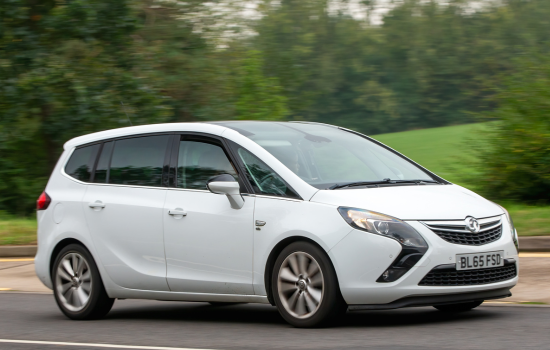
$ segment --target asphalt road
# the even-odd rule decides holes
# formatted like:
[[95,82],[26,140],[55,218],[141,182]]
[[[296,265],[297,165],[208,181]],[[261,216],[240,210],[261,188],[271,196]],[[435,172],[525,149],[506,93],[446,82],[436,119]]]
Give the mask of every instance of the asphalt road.
[[[447,315],[432,308],[419,308],[388,311],[367,311],[347,313],[338,326],[326,329],[296,329],[286,324],[275,308],[267,305],[246,304],[227,306],[213,306],[203,303],[165,302],[157,301],[117,300],[112,311],[105,319],[96,321],[72,321],[65,318],[57,308],[52,295],[5,293],[0,293],[0,340],[5,339],[163,347],[206,349],[403,349],[411,350],[430,349],[511,349],[519,347],[523,349],[550,349],[550,307],[506,306],[482,306],[473,311],[457,315]],[[92,349],[92,347],[77,345],[20,344],[0,342],[0,349]]]

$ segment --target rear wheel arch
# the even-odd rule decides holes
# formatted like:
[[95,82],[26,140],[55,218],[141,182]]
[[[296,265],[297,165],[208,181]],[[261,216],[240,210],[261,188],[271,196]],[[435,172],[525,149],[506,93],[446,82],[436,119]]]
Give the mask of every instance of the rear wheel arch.
[[273,296],[271,287],[273,270],[275,263],[280,253],[289,245],[295,242],[301,241],[310,243],[316,246],[324,252],[333,266],[334,268],[334,265],[327,252],[320,244],[313,240],[304,236],[292,236],[284,239],[279,242],[274,246],[269,255],[266,264],[264,274],[264,284],[266,291],[268,300],[271,305],[275,306],[275,302]]
[[57,243],[52,252],[50,256],[49,269],[50,279],[51,277],[53,282],[53,266],[56,260],[58,255],[61,251],[62,249],[71,244],[77,244],[81,246],[85,249],[93,256],[90,251],[86,246],[85,244],[78,240],[73,238],[65,238]]

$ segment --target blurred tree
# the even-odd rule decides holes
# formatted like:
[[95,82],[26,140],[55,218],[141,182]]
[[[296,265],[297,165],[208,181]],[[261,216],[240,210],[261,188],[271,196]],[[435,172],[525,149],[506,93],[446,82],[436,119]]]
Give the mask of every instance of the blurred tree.
[[481,182],[481,186],[488,196],[499,199],[512,199],[538,203],[547,203],[550,199],[550,129],[550,61],[549,49],[532,54],[525,55],[514,62],[517,70],[514,74],[502,77],[503,86],[496,89],[495,97],[498,106],[495,110],[486,112],[485,117],[498,120],[491,124],[491,129],[479,137],[475,150],[479,158],[478,169],[481,176],[476,176],[476,181]]
[[132,72],[132,58],[127,49],[131,42],[130,36],[136,29],[136,21],[126,1],[113,2],[104,0],[86,1],[79,0],[63,2],[56,1],[6,0],[0,7],[0,125],[0,209],[21,214],[32,211],[34,201],[45,185],[46,181],[62,150],[61,145],[70,138],[94,131],[129,125],[128,116],[134,124],[164,121],[169,111],[163,107],[163,99],[150,85]]
[[[199,121],[233,119],[280,119],[287,113],[286,100],[282,94],[278,78],[263,75],[264,57],[260,51],[250,49],[247,39],[250,35],[246,19],[238,18],[234,13],[239,11],[245,1],[223,0],[205,3],[201,0],[182,2],[144,0],[140,8],[140,18],[143,22],[142,28],[134,35],[137,61],[141,62],[139,69],[141,75],[161,86],[164,94],[171,97],[169,102],[174,112],[169,121]],[[220,19],[220,12],[224,15]]]

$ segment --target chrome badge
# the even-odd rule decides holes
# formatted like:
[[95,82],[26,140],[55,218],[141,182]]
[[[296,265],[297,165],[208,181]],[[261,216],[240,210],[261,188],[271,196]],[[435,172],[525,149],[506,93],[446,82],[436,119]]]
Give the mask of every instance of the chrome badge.
[[480,230],[480,225],[478,221],[474,217],[468,216],[465,220],[465,225],[466,229],[473,233],[478,233]]

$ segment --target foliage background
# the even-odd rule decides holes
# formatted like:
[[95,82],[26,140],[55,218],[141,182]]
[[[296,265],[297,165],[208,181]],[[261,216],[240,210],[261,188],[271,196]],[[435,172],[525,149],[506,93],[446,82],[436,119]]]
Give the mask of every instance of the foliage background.
[[[543,204],[549,200],[550,174],[548,103],[550,63],[548,56],[550,24],[550,2],[546,0],[475,1],[471,0],[430,1],[416,0],[387,1],[317,0],[217,0],[207,1],[119,0],[1,0],[0,9],[0,210],[19,215],[32,214],[36,198],[42,191],[65,141],[75,136],[106,129],[148,123],[201,121],[231,119],[305,120],[342,125],[370,135],[491,120],[497,121],[463,148],[474,156],[467,163],[473,170],[463,177],[466,184],[476,184],[490,198]],[[382,3],[390,8],[377,23],[375,8]]]

